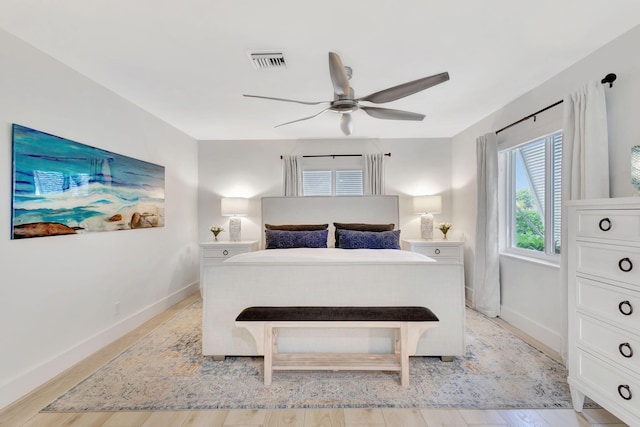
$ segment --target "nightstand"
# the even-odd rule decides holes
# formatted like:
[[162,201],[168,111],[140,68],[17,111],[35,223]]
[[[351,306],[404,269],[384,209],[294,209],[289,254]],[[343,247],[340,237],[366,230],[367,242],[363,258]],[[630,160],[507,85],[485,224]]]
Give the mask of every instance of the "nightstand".
[[214,241],[213,242],[200,243],[201,250],[200,269],[200,289],[202,293],[204,283],[207,279],[206,271],[208,267],[214,267],[222,263],[227,259],[237,254],[255,251],[258,249],[258,241],[241,241],[237,242],[225,241]]
[[432,240],[406,239],[401,242],[402,249],[405,250],[420,253],[434,259],[435,260],[440,263],[464,263],[464,254],[463,250],[464,242],[452,240]]

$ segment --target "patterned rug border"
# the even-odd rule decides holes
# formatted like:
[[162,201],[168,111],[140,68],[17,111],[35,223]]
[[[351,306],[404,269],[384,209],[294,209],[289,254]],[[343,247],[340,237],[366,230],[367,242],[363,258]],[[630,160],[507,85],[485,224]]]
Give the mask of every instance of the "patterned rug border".
[[[231,401],[223,399],[195,402],[180,400],[186,396],[176,392],[174,401],[162,394],[167,390],[149,390],[143,388],[142,394],[149,393],[151,397],[145,401],[117,403],[110,406],[111,397],[100,394],[111,377],[119,378],[124,385],[118,398],[126,394],[126,386],[135,389],[135,381],[128,381],[127,375],[105,373],[128,358],[139,361],[133,354],[137,348],[149,343],[152,349],[157,335],[162,335],[176,323],[184,322],[191,312],[199,311],[202,300],[197,300],[181,309],[153,328],[131,345],[54,400],[40,411],[61,413],[102,411],[106,412],[127,411],[136,412],[151,411],[263,409],[411,408],[502,409],[531,409],[572,408],[565,375],[559,391],[554,389],[549,392],[558,394],[556,402],[524,401],[482,403],[481,398],[485,391],[473,384],[476,379],[464,376],[473,376],[476,368],[469,337],[474,337],[467,321],[467,355],[463,358],[457,358],[452,362],[440,362],[428,357],[411,358],[411,377],[409,390],[420,397],[420,391],[414,389],[419,378],[431,375],[448,375],[446,371],[460,371],[461,366],[468,371],[456,373],[455,384],[462,384],[463,392],[477,397],[473,404],[458,402],[438,401],[434,403],[416,402],[415,399],[407,401],[398,383],[397,373],[383,372],[319,372],[313,371],[289,373],[279,371],[271,387],[265,388],[262,383],[262,357],[229,357],[223,362],[214,362],[193,353],[195,347],[200,354],[200,341],[189,336],[183,343],[184,336],[178,337],[169,350],[186,359],[189,369],[198,370],[197,375],[224,379],[236,384],[241,377],[246,382],[252,382],[254,395],[260,399]],[[310,395],[316,396],[326,392],[339,396],[338,388],[359,384],[366,387],[370,382],[375,386],[364,391],[371,394],[390,391],[400,395],[397,400],[385,401],[358,403],[352,402],[331,402],[330,398],[307,402],[283,401],[262,402],[266,395],[287,392],[296,396],[300,390],[305,391],[310,382],[321,388]],[[553,371],[565,371],[564,365],[550,355],[532,345],[493,319],[467,308],[467,317],[476,316],[495,328],[538,358],[544,359],[545,366],[551,365]],[[100,403],[83,405],[81,400],[89,395]],[[597,404],[587,400],[584,408],[598,408]],[[420,386],[437,394],[441,390],[434,390],[421,384]],[[213,386],[205,391],[209,392],[222,390]],[[184,366],[180,365],[177,369],[184,374]],[[73,403],[73,399],[79,397],[81,402]],[[493,384],[494,389],[501,390],[499,385]],[[164,375],[166,381],[174,375]],[[537,390],[545,396],[546,390]],[[232,378],[234,374],[244,376]],[[196,386],[203,386],[196,381]],[[161,395],[159,399],[152,398]]]

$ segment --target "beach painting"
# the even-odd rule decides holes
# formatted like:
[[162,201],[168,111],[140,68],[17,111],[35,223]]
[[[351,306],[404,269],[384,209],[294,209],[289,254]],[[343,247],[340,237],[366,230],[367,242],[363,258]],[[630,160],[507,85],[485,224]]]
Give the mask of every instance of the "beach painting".
[[13,162],[12,239],[16,239],[157,227],[164,227],[164,195],[165,167],[103,150],[22,126],[13,123]]

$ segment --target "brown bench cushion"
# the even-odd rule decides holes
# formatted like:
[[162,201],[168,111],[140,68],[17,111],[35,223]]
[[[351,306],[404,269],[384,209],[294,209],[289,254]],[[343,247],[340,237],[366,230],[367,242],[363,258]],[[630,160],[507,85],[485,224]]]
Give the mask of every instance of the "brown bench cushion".
[[425,307],[409,306],[385,306],[381,307],[353,306],[288,306],[284,307],[270,306],[258,306],[244,309],[237,317],[235,321],[260,321],[264,322],[277,321],[390,321],[413,322],[435,322],[439,321],[438,317],[429,309]]

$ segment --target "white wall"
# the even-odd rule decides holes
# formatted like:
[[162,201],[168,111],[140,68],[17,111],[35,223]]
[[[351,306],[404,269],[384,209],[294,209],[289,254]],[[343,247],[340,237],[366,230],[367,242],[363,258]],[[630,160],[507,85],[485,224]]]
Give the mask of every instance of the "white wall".
[[[0,409],[197,289],[198,271],[197,222],[197,142],[102,87],[8,34],[0,30],[0,146],[2,165],[0,200],[0,229],[3,237],[0,242]],[[11,123],[16,123],[96,147],[165,166],[166,227],[158,228],[16,240],[11,240]],[[119,312],[114,306],[119,302]]]
[[[630,155],[632,146],[640,144],[640,74],[640,57],[635,53],[640,42],[640,26],[629,32],[600,49],[551,79],[453,138],[452,145],[453,166],[452,175],[453,197],[452,201],[453,221],[463,227],[470,237],[465,248],[468,297],[473,290],[473,272],[476,198],[476,137],[496,130],[559,100],[579,86],[590,80],[599,80],[609,73],[616,73],[618,78],[613,87],[605,90],[607,101],[609,128],[611,197],[623,197],[635,194],[630,182]],[[510,257],[501,257],[502,317],[553,348],[559,351],[560,323],[562,316],[566,316],[566,307],[560,307],[557,303],[560,287],[558,269],[541,264],[526,262]],[[525,133],[537,124],[531,120],[518,126],[518,131]],[[550,117],[559,112],[549,112]]]
[[[280,196],[282,186],[282,161],[279,155],[354,154],[391,152],[391,157],[385,157],[386,194],[400,194],[400,218],[401,238],[420,238],[419,216],[412,214],[412,195],[443,194],[443,209],[441,214],[434,216],[436,222],[451,221],[451,173],[450,169],[451,153],[450,139],[360,140],[338,140],[270,141],[200,141],[199,146],[199,207],[198,236],[201,241],[210,241],[213,237],[208,230],[210,226],[220,224],[228,230],[228,219],[220,216],[220,197],[250,197],[250,215],[242,219],[242,239],[261,241],[260,198],[266,196]],[[226,231],[218,237],[222,240],[229,240]]]

